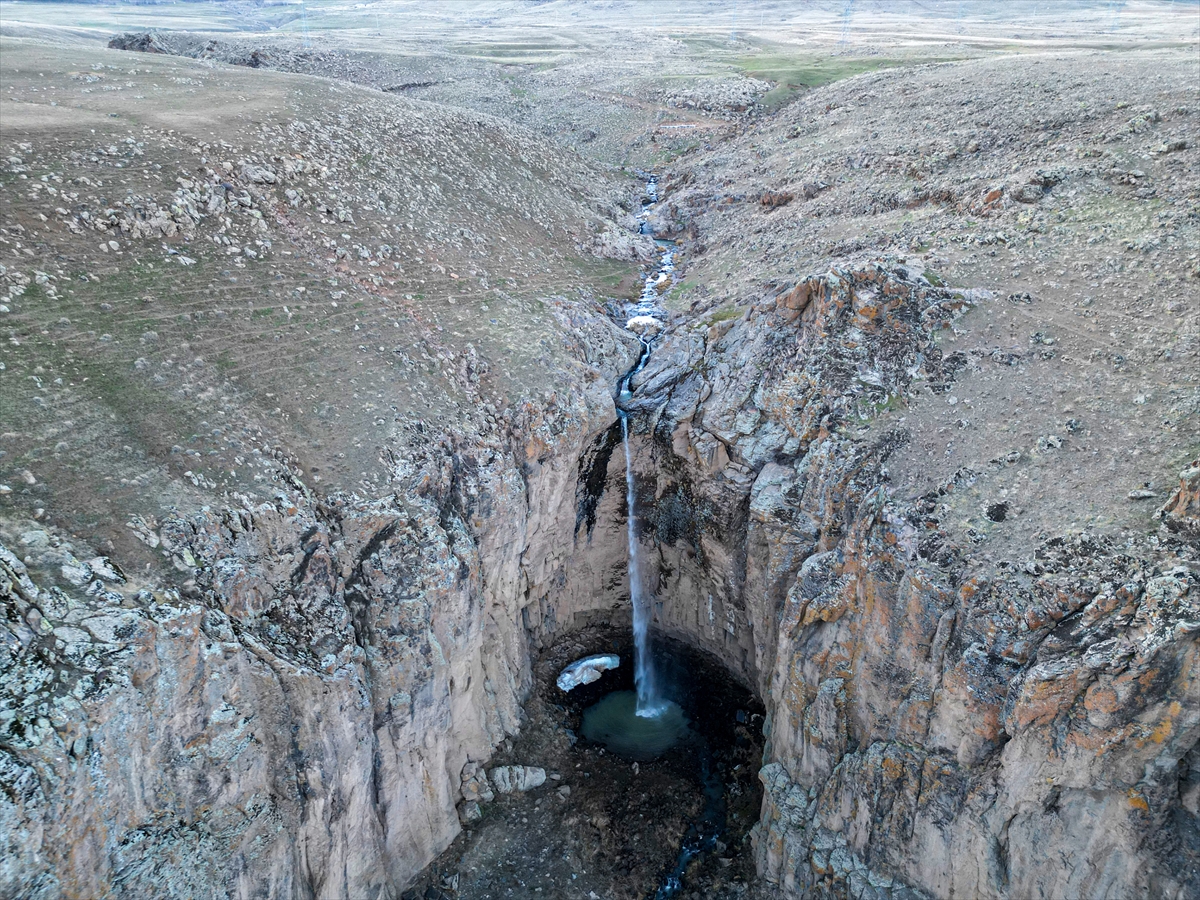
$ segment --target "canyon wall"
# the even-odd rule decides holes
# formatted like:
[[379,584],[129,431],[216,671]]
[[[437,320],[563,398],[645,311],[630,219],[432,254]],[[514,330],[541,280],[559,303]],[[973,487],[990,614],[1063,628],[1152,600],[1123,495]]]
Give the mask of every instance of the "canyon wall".
[[[906,433],[876,426],[877,414],[917,382],[943,382],[954,376],[935,339],[963,309],[990,297],[932,287],[917,270],[871,263],[830,272],[765,298],[737,320],[667,334],[636,381],[634,450],[641,535],[658,628],[714,655],[762,696],[769,712],[764,805],[754,840],[760,874],[784,896],[1184,896],[1196,886],[1188,868],[1200,794],[1196,632],[1200,625],[1200,586],[1188,566],[1146,557],[1082,535],[1045,538],[1023,565],[984,573],[939,528],[940,491],[905,504],[888,489],[887,463]],[[136,591],[136,578],[56,535],[32,530],[9,540],[32,564],[78,570],[83,591],[37,587],[19,556],[3,551],[4,586],[23,619],[6,630],[4,678],[28,700],[7,725],[0,817],[7,846],[0,874],[5,896],[196,896],[393,897],[457,835],[462,771],[518,731],[534,653],[564,632],[627,615],[623,466],[609,385],[633,358],[632,341],[598,318],[578,391],[502,421],[485,412],[396,465],[394,496],[315,501],[299,487],[253,509],[211,511],[144,530],[196,578],[188,593]],[[1195,530],[1193,470],[1163,512],[1176,534]]]
[[[658,628],[714,655],[762,696],[769,712],[764,805],[755,840],[759,873],[785,896],[1182,896],[1194,887],[1186,867],[1197,815],[1197,648],[1200,589],[1190,568],[1136,556],[1084,535],[1047,538],[1024,566],[983,577],[938,528],[939,494],[905,505],[888,491],[887,460],[906,435],[872,428],[874,415],[913,383],[953,377],[933,338],[964,308],[989,297],[934,288],[916,271],[868,263],[812,278],[761,302],[736,321],[668,334],[637,379],[634,414],[638,510]],[[191,593],[135,591],[119,568],[43,531],[19,535],[13,547],[37,562],[88,569],[80,595],[35,585],[14,553],[3,553],[4,584],[24,618],[6,637],[5,678],[26,685],[32,701],[6,726],[3,885],[7,896],[94,895],[392,897],[456,835],[462,771],[520,728],[520,707],[531,686],[531,655],[565,631],[626,615],[623,467],[609,386],[633,353],[615,328],[589,379],[560,403],[428,443],[426,453],[396,465],[411,493],[325,503],[280,490],[276,503],[167,522],[151,535],[197,575]],[[1175,531],[1194,529],[1194,475],[1164,511]]]
[[[159,55],[135,68],[109,54],[5,43],[13,91],[5,107],[5,410],[0,563],[0,897],[396,898],[457,834],[463,777],[519,729],[537,652],[590,621],[628,622],[624,466],[611,391],[639,348],[591,297],[616,293],[633,269],[593,258],[646,259],[650,239],[632,235],[630,184],[490,117],[263,71],[213,68]],[[1195,457],[1195,263],[1192,57],[1158,49],[1140,54],[998,60],[877,72],[804,94],[777,115],[681,163],[648,224],[681,239],[688,277],[662,298],[670,325],[635,384],[633,444],[639,532],[657,628],[711,654],[762,697],[769,717],[756,862],[768,896],[1181,897],[1200,895],[1200,707],[1198,689],[1200,462],[1188,465],[1155,519],[1167,459]],[[938,277],[900,261],[847,261],[886,248],[923,258],[953,282],[1003,287],[998,296],[942,289]],[[968,308],[992,309],[965,350],[944,353],[942,340]],[[985,364],[992,383],[1021,382],[968,410],[961,382]],[[915,455],[937,459],[933,488],[903,470]]]
[[[943,387],[954,379],[954,360],[942,356],[936,338],[968,304],[993,302],[988,295],[934,289],[918,271],[867,263],[810,279],[763,300],[735,322],[670,335],[639,379],[638,390],[653,438],[642,454],[660,474],[657,508],[646,512],[660,539],[660,613],[664,628],[692,640],[704,632],[706,614],[723,625],[724,660],[755,679],[769,711],[764,807],[755,835],[758,871],[785,896],[950,897],[1189,896],[1195,891],[1198,777],[1200,587],[1189,547],[1164,535],[1155,552],[1079,534],[1042,537],[1022,562],[987,567],[941,529],[942,499],[972,477],[962,470],[937,490],[910,503],[896,497],[888,484],[888,457],[908,439],[902,427],[875,425],[876,415],[920,383]],[[1196,525],[1188,510],[1196,479],[1193,467],[1162,514],[1180,535]],[[674,525],[680,496],[689,496],[686,528]]]
[[[144,540],[170,552],[178,567],[194,576],[186,592],[138,589],[138,577],[55,532],[37,529],[4,536],[13,549],[0,551],[0,585],[12,614],[3,633],[3,688],[16,702],[6,705],[2,759],[0,897],[152,896],[393,898],[452,840],[460,828],[456,809],[464,766],[487,759],[501,739],[519,730],[521,707],[531,685],[529,633],[537,633],[536,601],[570,564],[579,457],[616,418],[609,386],[632,361],[637,343],[584,304],[571,327],[591,331],[574,389],[498,418],[481,401],[478,415],[393,463],[396,489],[391,497],[315,500],[298,480],[277,491],[274,503],[137,525]],[[79,590],[37,585],[28,572],[59,567],[75,577]]]

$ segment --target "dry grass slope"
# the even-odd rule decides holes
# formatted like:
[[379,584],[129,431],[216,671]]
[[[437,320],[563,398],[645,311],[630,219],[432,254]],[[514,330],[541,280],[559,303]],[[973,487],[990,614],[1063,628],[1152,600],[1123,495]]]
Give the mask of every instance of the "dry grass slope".
[[584,348],[561,340],[562,319],[575,303],[595,304],[636,274],[636,261],[597,258],[597,239],[625,224],[637,182],[616,178],[500,120],[316,79],[102,50],[64,52],[11,39],[5,41],[1,189],[5,337],[0,482],[13,489],[2,499],[27,515],[41,507],[62,524],[136,551],[123,522],[134,513],[200,504],[224,493],[269,496],[279,454],[311,488],[376,490],[382,476],[378,454],[475,415],[512,417],[526,399],[550,397]]

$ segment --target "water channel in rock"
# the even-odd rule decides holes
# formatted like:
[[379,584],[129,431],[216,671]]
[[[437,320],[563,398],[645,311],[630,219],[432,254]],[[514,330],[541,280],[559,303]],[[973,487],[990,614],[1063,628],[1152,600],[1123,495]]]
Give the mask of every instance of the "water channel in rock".
[[[643,347],[635,366],[619,381],[616,401],[620,423],[625,462],[628,562],[634,656],[634,691],[613,691],[583,711],[581,727],[582,737],[634,762],[656,759],[682,743],[689,746],[704,799],[701,815],[688,826],[673,868],[661,880],[654,894],[655,900],[672,897],[682,888],[684,874],[696,856],[714,848],[725,826],[725,785],[705,736],[693,728],[682,707],[664,691],[657,674],[652,639],[653,598],[643,585],[638,538],[636,483],[630,437],[634,380],[646,363],[666,317],[658,302],[662,292],[670,287],[674,276],[673,250],[668,242],[658,242],[661,252],[658,266],[646,276],[641,294],[626,325],[638,334]],[[658,199],[656,176],[649,176],[646,192],[649,203],[643,207],[641,231],[648,234],[647,216]]]
[[[635,478],[630,438],[631,412],[628,406],[634,398],[634,379],[647,362],[657,336],[664,326],[665,314],[658,303],[661,290],[670,284],[674,269],[671,249],[667,247],[662,250],[658,265],[647,274],[639,300],[631,308],[626,327],[638,334],[642,347],[636,363],[620,380],[617,386],[616,405],[620,422],[625,465],[628,571],[634,643],[634,671],[635,693],[627,696],[625,692],[608,696],[585,714],[583,728],[586,736],[632,759],[653,758],[672,746],[687,728],[687,722],[677,704],[663,696],[658,685],[650,639],[653,601],[643,584],[638,537]],[[657,176],[650,175],[647,182],[645,206],[641,215],[644,229],[647,213],[657,199]]]
[[[638,360],[618,382],[616,400],[623,451],[628,582],[631,606],[563,635],[538,655],[533,693],[526,704],[519,737],[500,746],[490,766],[536,764],[547,772],[546,786],[525,794],[498,796],[430,871],[430,880],[454,879],[456,898],[475,900],[524,896],[676,898],[733,898],[754,875],[748,833],[760,810],[762,790],[757,778],[763,752],[763,709],[753,691],[733,677],[722,660],[654,629],[654,592],[644,583],[638,489],[634,465],[644,413],[636,382],[668,320],[659,300],[674,278],[673,246],[659,241],[659,257],[645,276],[641,295],[624,309],[627,327],[642,341]],[[617,439],[615,428],[601,439],[607,449],[579,472],[591,500],[581,505],[579,523],[594,525],[601,492],[622,482],[608,464]],[[658,199],[653,178],[646,188],[649,200]]]

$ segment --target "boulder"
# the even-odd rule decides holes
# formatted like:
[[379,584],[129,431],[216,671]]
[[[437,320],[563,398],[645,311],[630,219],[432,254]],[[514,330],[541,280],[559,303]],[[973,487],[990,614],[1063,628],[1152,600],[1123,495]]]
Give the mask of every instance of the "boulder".
[[546,773],[543,768],[537,767],[515,765],[497,767],[488,773],[489,778],[496,792],[500,794],[510,794],[516,792],[524,792],[543,785],[546,780]]
[[629,319],[625,325],[628,329],[640,335],[651,334],[657,334],[663,327],[663,322],[655,317],[648,315],[638,315]]
[[1196,460],[1180,473],[1180,485],[1158,514],[1168,529],[1179,534],[1200,539],[1200,460]]
[[469,825],[482,819],[482,811],[478,802],[474,801],[464,801],[459,805],[458,810],[460,821],[465,825]]

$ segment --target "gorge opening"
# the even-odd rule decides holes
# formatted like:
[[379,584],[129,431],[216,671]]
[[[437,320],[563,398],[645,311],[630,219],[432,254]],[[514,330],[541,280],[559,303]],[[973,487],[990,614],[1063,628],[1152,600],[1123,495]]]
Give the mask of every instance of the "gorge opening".
[[[695,544],[686,504],[687,485],[658,469],[665,456],[654,428],[654,395],[639,391],[667,316],[659,303],[674,279],[673,243],[657,239],[657,258],[645,268],[640,296],[610,313],[619,325],[638,337],[638,357],[613,387],[616,421],[581,452],[574,486],[577,505],[575,543],[567,577],[525,623],[537,652],[533,665],[533,683],[518,735],[502,742],[489,768],[519,772],[534,761],[546,780],[541,788],[499,795],[489,789],[482,805],[472,801],[463,832],[412,893],[443,889],[442,872],[453,872],[455,898],[546,895],[563,897],[564,883],[608,884],[620,896],[655,898],[725,896],[747,882],[755,868],[749,839],[763,800],[758,775],[764,744],[765,713],[744,648],[730,648],[729,613],[718,627],[712,589],[697,581],[671,581],[671,554],[682,552],[703,570],[703,555],[673,547]],[[649,175],[640,217],[642,234],[654,234],[648,220],[658,199],[656,177]],[[707,622],[707,629],[685,624]]]

